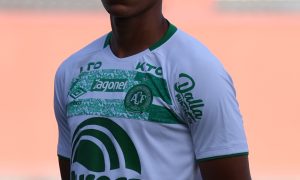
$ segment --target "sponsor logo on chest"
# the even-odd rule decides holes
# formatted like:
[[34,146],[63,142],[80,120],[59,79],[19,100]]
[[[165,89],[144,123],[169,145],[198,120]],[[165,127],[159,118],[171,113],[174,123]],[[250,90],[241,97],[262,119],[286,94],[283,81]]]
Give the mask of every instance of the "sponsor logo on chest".
[[127,83],[127,80],[125,79],[96,79],[93,84],[91,90],[92,91],[112,92],[123,92],[126,87]]

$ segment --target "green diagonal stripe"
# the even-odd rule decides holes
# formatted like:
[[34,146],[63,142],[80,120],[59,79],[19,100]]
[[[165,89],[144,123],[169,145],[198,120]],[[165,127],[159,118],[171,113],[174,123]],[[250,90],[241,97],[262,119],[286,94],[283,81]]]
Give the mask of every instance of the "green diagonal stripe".
[[114,117],[132,119],[147,119],[148,115],[147,113],[139,114],[141,113],[133,113],[127,112],[125,108],[124,103],[122,100],[114,99],[94,99],[93,98],[89,99],[75,100],[68,104],[67,107],[67,116],[69,117],[83,115],[93,115],[97,116]]
[[128,88],[133,86],[139,82],[134,82],[134,78],[137,72],[133,71],[128,71],[116,69],[102,69],[104,70],[88,71],[89,72],[84,71],[80,73],[80,75],[72,80],[70,88],[68,94],[75,99],[90,91],[95,91],[94,86],[96,81],[98,81],[105,80],[113,82],[123,82],[127,80],[128,80],[125,88],[119,89],[115,91],[111,89],[111,92],[120,92],[128,90]]
[[[76,99],[84,94],[88,92],[98,91],[115,92],[127,92],[131,88],[136,85],[142,83],[148,86],[151,90],[154,96],[161,98],[165,102],[170,105],[172,104],[171,98],[168,89],[167,83],[165,79],[157,77],[149,73],[145,73],[133,71],[115,70],[108,69],[106,70],[99,70],[95,71],[83,72],[76,78],[72,80],[70,91],[69,89],[69,94],[72,98]],[[94,87],[100,83],[109,82],[117,84],[126,83],[126,86],[119,86],[123,88],[116,88],[110,89],[102,88],[98,89]]]
[[148,111],[149,115],[149,121],[157,122],[161,123],[178,124],[183,124],[175,114],[168,109],[160,106],[155,105],[151,105],[147,111]]
[[166,80],[162,78],[159,78],[149,73],[145,73],[137,72],[135,79],[137,81],[139,81],[146,85],[151,89],[154,96],[159,97],[168,104],[170,105],[172,104],[170,96],[168,90]]
[[67,105],[67,116],[69,117],[83,115],[91,115],[98,116],[113,117],[131,119],[150,121],[160,123],[179,124],[183,124],[179,119],[175,114],[175,113],[168,109],[164,107],[156,105],[150,105],[146,112],[142,113],[135,113],[126,111],[124,104],[124,101],[115,99],[94,99],[90,99],[74,100]]

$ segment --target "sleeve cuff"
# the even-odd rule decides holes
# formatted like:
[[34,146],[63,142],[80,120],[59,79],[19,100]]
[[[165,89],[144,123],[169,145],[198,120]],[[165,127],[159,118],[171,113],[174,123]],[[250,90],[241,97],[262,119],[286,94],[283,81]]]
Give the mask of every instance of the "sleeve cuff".
[[237,153],[225,155],[215,156],[206,158],[198,159],[197,160],[198,164],[199,163],[212,160],[219,159],[229,158],[233,157],[244,156],[248,156],[249,153],[247,152],[240,152],[242,153]]
[[64,160],[70,160],[70,158],[63,156],[58,154],[58,158]]

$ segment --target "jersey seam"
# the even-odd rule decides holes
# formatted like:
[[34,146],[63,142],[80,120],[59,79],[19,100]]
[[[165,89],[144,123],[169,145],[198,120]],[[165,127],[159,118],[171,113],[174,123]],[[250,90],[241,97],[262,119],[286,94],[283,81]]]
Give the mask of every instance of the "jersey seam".
[[[230,147],[225,147],[216,149],[207,151],[203,151],[198,153],[196,153],[196,158],[199,159],[203,159],[208,157],[202,157],[205,156],[222,156],[220,155],[213,155],[210,153],[219,152],[221,151],[221,153],[222,154],[227,153],[223,152],[222,151],[226,150],[236,150],[237,147],[242,147],[238,150],[241,152],[248,152],[248,150],[247,143],[240,143],[242,144],[237,144],[233,145]],[[234,152],[232,153],[230,154],[232,154],[236,153]],[[200,158],[201,157],[203,158]]]
[[[80,49],[76,52],[67,58],[62,64],[64,64],[68,62],[70,62],[74,59],[79,60],[77,59],[81,59],[84,56],[94,53],[96,53],[102,50],[101,46],[100,46],[103,40],[101,39],[103,38],[99,38],[95,40],[85,47],[84,47],[81,49]],[[93,44],[93,43],[97,43],[96,48],[90,48],[90,50],[88,46],[89,46]],[[98,43],[96,42],[97,40],[98,42]],[[88,49],[85,49],[86,48]],[[85,53],[82,53],[83,52]]]
[[214,147],[210,148],[214,150],[208,150],[203,152],[210,152],[222,150],[231,149],[237,146],[243,145],[247,145],[244,141],[243,143],[239,143],[231,144],[231,146],[230,147],[226,146],[225,146]]
[[243,152],[234,153],[222,155],[213,156],[205,158],[200,158],[195,160],[198,162],[199,164],[199,162],[203,162],[217,159],[221,159],[234,157],[243,156],[248,156],[249,154],[248,150]]
[[57,154],[57,155],[59,158],[60,159],[66,160],[70,160],[70,158],[63,155]]
[[[173,96],[172,97],[172,93],[171,89],[172,85],[170,85],[170,81],[168,81],[166,80],[168,93],[170,94],[171,102],[172,100],[172,105],[169,106],[174,106],[175,108],[175,109],[170,107],[170,109],[176,116],[176,117],[180,118],[178,120],[185,125],[187,125],[187,124],[181,116],[180,109],[177,104]],[[158,51],[160,49],[158,48],[151,51],[154,53],[166,60],[167,59],[162,53]],[[174,36],[177,31],[172,35],[172,37],[170,39]],[[166,77],[168,73],[166,73],[165,75]],[[166,79],[170,79],[172,79],[167,77]],[[178,111],[180,112],[177,112]]]

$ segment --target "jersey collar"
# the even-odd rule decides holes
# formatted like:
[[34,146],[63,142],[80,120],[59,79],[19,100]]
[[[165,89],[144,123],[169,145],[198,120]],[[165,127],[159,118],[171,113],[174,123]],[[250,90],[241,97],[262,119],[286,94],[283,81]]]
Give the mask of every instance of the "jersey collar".
[[[155,49],[156,49],[162,45],[172,37],[173,35],[177,30],[177,28],[172,24],[168,21],[169,26],[167,31],[165,33],[162,38],[148,48],[151,52],[152,51]],[[109,44],[110,46],[110,41],[112,36],[112,32],[109,32],[106,37],[105,42],[103,48],[106,48]]]

